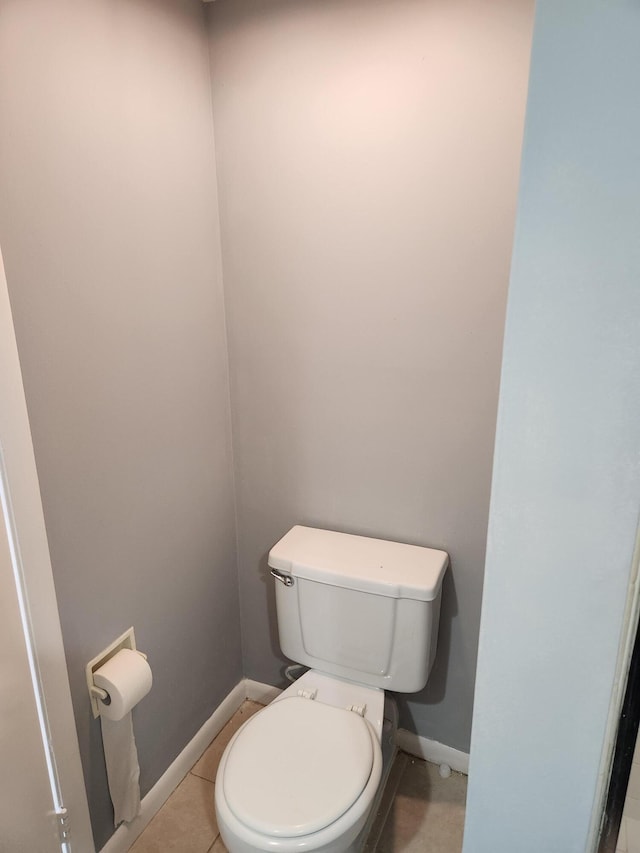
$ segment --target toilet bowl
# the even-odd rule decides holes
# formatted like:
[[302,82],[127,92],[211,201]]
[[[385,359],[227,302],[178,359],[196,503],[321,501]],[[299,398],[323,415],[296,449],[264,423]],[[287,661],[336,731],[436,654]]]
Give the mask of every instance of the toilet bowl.
[[229,743],[220,762],[215,787],[216,812],[221,836],[227,847],[234,853],[312,851],[335,853],[358,849],[357,842],[377,801],[383,769],[381,742],[385,692],[310,671],[304,675],[268,706],[248,720]]
[[230,853],[295,853],[356,853],[361,850],[371,826],[395,752],[396,709],[384,691],[414,692],[424,688],[434,661],[439,622],[442,581],[449,559],[444,551],[311,528],[295,526],[271,549],[268,562],[275,580],[279,641],[285,656],[311,669],[262,710],[248,720],[230,741],[220,761],[215,788],[215,808],[221,836]]

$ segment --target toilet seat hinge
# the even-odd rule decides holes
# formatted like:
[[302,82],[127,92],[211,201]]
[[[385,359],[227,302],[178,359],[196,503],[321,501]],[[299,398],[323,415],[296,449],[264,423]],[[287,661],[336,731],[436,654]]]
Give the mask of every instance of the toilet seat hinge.
[[297,695],[302,698],[313,700],[315,700],[317,693],[317,688],[304,689],[302,688],[297,691]]
[[366,704],[358,705],[354,704],[347,707],[347,710],[351,711],[358,714],[359,716],[364,717],[367,708]]

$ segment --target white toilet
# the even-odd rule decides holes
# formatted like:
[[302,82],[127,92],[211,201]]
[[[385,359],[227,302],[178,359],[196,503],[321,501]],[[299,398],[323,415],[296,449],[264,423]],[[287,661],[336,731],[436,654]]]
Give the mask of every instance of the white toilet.
[[268,562],[276,581],[276,599],[280,644],[287,657],[311,668],[265,708],[249,719],[230,741],[220,761],[215,788],[216,815],[222,839],[231,853],[314,851],[337,853],[359,850],[365,842],[395,753],[395,706],[385,699],[384,689],[411,693],[424,688],[435,656],[443,579],[449,556],[443,551],[310,528],[295,526],[271,549]]

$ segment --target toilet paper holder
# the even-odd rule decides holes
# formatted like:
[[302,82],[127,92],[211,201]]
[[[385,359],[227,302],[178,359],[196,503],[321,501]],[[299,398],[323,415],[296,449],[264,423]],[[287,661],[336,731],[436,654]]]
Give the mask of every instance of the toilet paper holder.
[[131,627],[104,649],[88,663],[85,668],[87,684],[93,716],[97,718],[100,713],[99,701],[107,705],[111,703],[111,698],[106,690],[97,686],[94,682],[94,673],[110,659],[122,649],[129,649],[137,652],[146,660],[147,656],[136,648],[134,629]]

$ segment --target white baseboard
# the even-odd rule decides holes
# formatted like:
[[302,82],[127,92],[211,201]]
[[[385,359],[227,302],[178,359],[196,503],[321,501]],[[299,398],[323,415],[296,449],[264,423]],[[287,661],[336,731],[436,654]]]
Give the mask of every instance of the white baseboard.
[[158,781],[142,800],[140,815],[128,824],[121,824],[99,853],[126,853],[175,789],[201,756],[214,738],[231,718],[247,696],[247,682],[244,678],[232,690],[168,768]]
[[[469,755],[454,748],[426,738],[403,729],[399,729],[396,738],[397,747],[405,752],[435,764],[447,764],[451,769],[468,775],[469,763]],[[282,690],[263,683],[246,679],[246,698],[264,705],[268,704],[282,692]]]
[[468,775],[469,763],[469,754],[403,729],[398,729],[396,741],[399,748],[403,751],[427,761],[437,764],[447,764],[451,769]]
[[[282,692],[279,688],[249,679],[244,679],[235,686],[143,799],[139,816],[129,824],[121,824],[99,853],[126,853],[179,784],[245,699],[266,705]],[[468,774],[469,758],[468,754],[402,729],[398,729],[397,744],[399,748],[408,753],[437,764],[446,763],[454,770]]]
[[[397,748],[422,759],[437,764],[447,764],[451,769],[468,775],[469,761],[469,754],[403,729],[399,729],[396,738]],[[266,705],[283,692],[279,689],[263,683],[246,679],[246,693],[247,699]]]
[[245,679],[246,695],[247,699],[263,705],[267,705],[280,694],[282,690],[267,684],[259,682],[249,679]]

